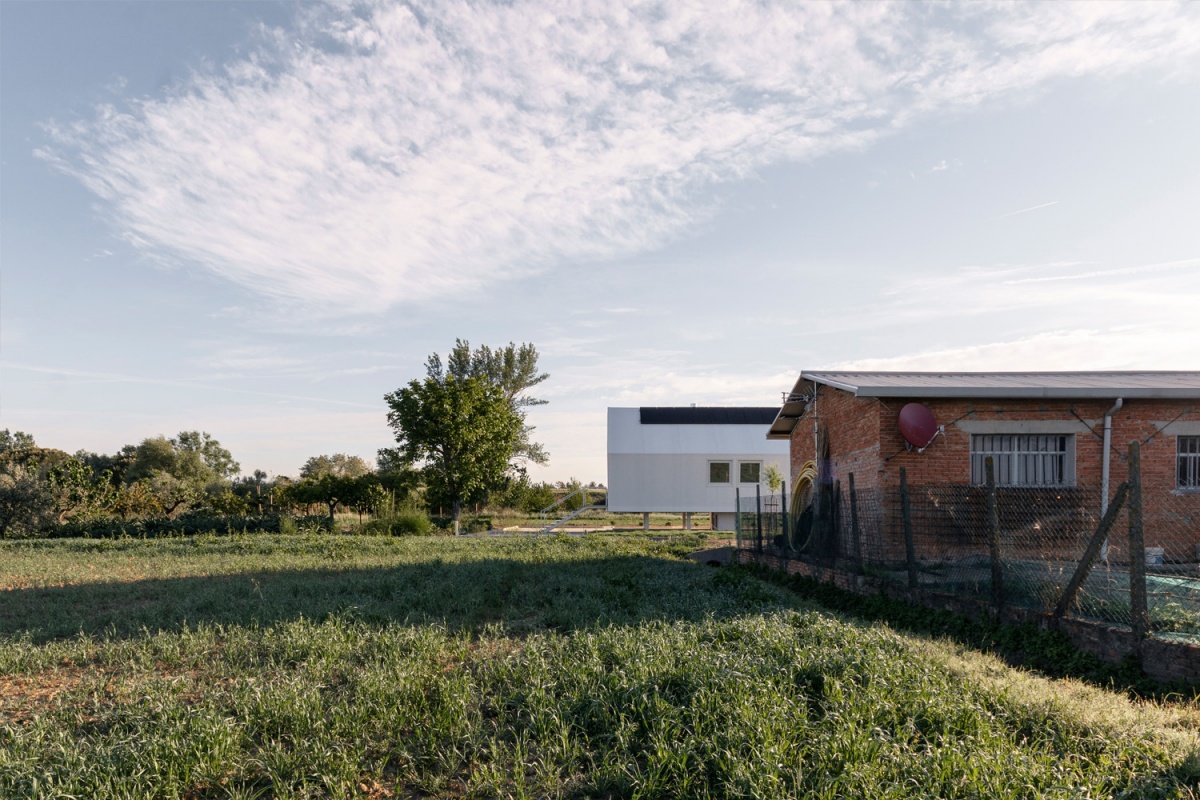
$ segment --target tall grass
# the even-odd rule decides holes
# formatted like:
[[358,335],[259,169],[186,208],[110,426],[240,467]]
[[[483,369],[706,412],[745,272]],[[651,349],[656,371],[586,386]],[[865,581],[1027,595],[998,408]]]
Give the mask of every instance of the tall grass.
[[[480,541],[312,536],[223,538],[115,544],[106,551],[66,542],[0,547],[4,592],[0,594],[0,796],[9,797],[693,797],[1197,797],[1200,715],[1195,708],[1143,706],[1094,688],[1021,676],[991,659],[879,627],[850,624],[746,573],[705,568],[675,559],[681,544],[628,537]],[[104,603],[123,606],[129,619],[105,613]]]

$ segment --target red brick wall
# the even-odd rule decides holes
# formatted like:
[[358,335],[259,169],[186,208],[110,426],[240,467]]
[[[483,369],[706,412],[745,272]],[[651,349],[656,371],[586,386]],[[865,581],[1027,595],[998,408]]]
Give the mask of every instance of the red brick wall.
[[[946,431],[923,453],[907,449],[897,426],[898,413],[909,400],[901,398],[858,398],[847,392],[821,385],[815,403],[815,418],[828,427],[833,477],[844,480],[853,471],[857,486],[867,489],[899,486],[899,467],[906,467],[908,483],[966,485],[970,479],[970,435],[956,424],[965,420],[994,421],[1058,420],[1076,422],[1080,418],[1090,425],[1094,436],[1082,430],[1075,434],[1075,473],[1077,486],[1097,488],[1101,485],[1103,416],[1115,401],[1009,400],[958,400],[920,399]],[[1176,436],[1169,427],[1160,433],[1154,422],[1200,421],[1200,401],[1128,400],[1112,419],[1109,496],[1127,476],[1128,443],[1135,439],[1141,442],[1144,514],[1147,546],[1166,547],[1168,559],[1191,561],[1196,559],[1195,545],[1200,542],[1200,493],[1176,491]],[[791,468],[794,477],[806,461],[813,459],[813,403],[808,411],[795,428],[791,441]]]
[[795,428],[791,440],[791,472],[794,481],[806,461],[814,460],[814,407],[816,419],[827,428],[830,444],[833,477],[844,479],[852,471],[855,475],[856,485],[865,488],[872,488],[878,485],[878,475],[881,463],[880,448],[880,402],[873,398],[858,398],[847,392],[821,385],[815,405],[810,403],[808,411]]

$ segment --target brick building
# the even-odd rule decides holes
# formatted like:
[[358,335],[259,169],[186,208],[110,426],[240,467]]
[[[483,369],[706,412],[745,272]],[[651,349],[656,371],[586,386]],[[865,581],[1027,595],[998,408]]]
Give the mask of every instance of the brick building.
[[[773,421],[767,438],[789,440],[792,496],[807,504],[803,481],[827,487],[853,473],[859,491],[889,492],[898,488],[900,466],[905,468],[910,487],[979,486],[984,482],[984,458],[992,456],[998,485],[1035,496],[1047,493],[1090,512],[1081,524],[1092,525],[1126,476],[1129,441],[1140,441],[1147,546],[1163,547],[1168,561],[1195,562],[1200,554],[1200,372],[921,373],[842,372],[802,372]],[[905,441],[897,422],[901,408],[915,402],[931,411],[939,433],[922,448]]]

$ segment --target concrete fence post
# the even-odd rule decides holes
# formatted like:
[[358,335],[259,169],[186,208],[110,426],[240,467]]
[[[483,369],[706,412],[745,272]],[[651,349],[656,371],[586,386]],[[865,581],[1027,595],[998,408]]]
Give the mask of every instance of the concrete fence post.
[[848,484],[851,525],[851,538],[852,554],[857,575],[863,574],[863,568],[861,544],[861,535],[858,512],[854,472],[848,474]]
[[918,578],[914,539],[911,519],[911,515],[905,467],[901,466],[899,470],[902,523],[905,543],[908,578],[908,585],[911,590],[918,587]]
[[985,471],[988,523],[988,545],[991,564],[992,599],[997,619],[1002,615],[1004,598],[1003,572],[1000,545],[1000,526],[997,490],[995,482],[995,467],[993,457],[989,456],[985,458]]
[[760,486],[756,484],[755,498],[756,502],[755,510],[756,526],[756,548],[758,552],[762,552],[763,548],[762,504],[761,501],[761,491]]
[[1129,443],[1129,486],[1128,509],[1130,574],[1131,625],[1137,652],[1140,656],[1142,642],[1148,634],[1149,626],[1146,589],[1146,571],[1140,457],[1140,443],[1136,440]]

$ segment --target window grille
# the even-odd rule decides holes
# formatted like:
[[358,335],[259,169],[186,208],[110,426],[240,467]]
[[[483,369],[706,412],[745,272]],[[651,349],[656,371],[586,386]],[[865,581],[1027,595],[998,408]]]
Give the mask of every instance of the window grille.
[[971,438],[971,483],[980,485],[986,482],[985,459],[990,456],[994,459],[996,485],[1007,486],[1069,486],[1068,463],[1069,446],[1073,436],[1065,435],[976,434]]
[[1178,436],[1177,441],[1177,471],[1179,488],[1200,488],[1200,436]]

